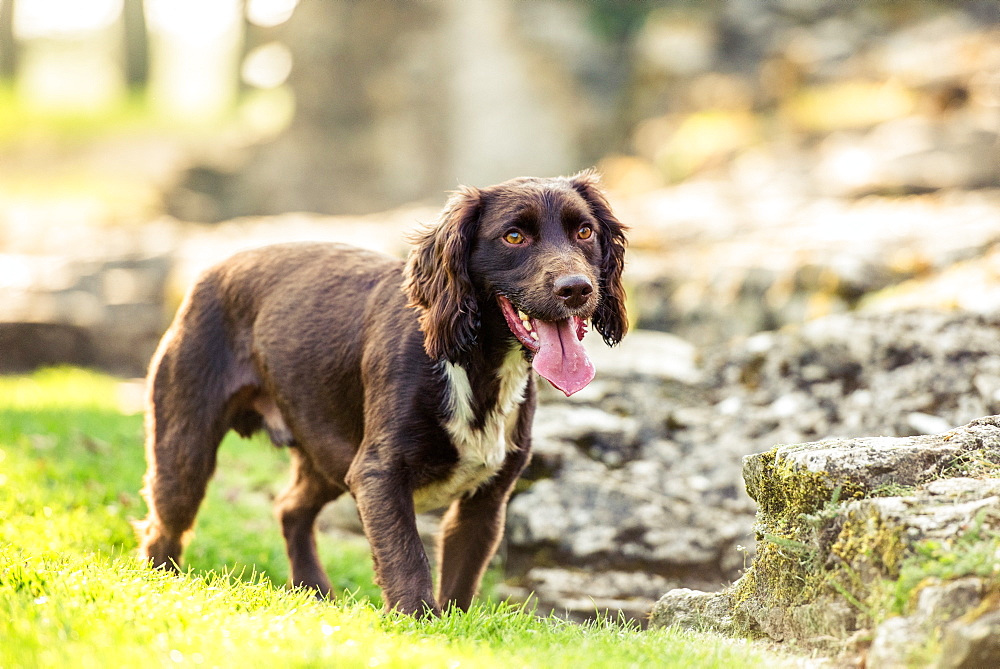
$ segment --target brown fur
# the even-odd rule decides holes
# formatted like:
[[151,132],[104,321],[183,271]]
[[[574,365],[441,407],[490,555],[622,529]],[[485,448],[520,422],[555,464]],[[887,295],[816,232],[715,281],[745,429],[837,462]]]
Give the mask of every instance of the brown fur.
[[[591,173],[570,178],[518,179],[485,189],[463,189],[450,200],[437,223],[421,234],[407,262],[337,244],[284,244],[241,253],[205,272],[188,294],[151,363],[147,412],[147,471],[144,492],[150,512],[139,528],[140,554],[155,565],[175,569],[215,466],[217,445],[230,428],[245,436],[264,428],[276,445],[292,449],[292,482],[275,504],[290,558],[293,583],[329,595],[331,585],[317,557],[313,523],[324,505],[347,491],[354,496],[372,550],[376,574],[387,607],[415,614],[469,606],[501,537],[507,498],[529,457],[535,385],[528,373],[529,352],[521,348],[503,320],[496,296],[503,293],[521,309],[546,320],[577,316],[589,319],[609,343],[616,343],[627,329],[621,283],[625,238]],[[415,499],[441,501],[450,504],[439,535],[437,593],[415,523]],[[553,286],[569,276],[594,285],[593,293],[566,299]],[[499,461],[476,460],[477,448],[490,450],[502,433],[507,439]],[[524,230],[533,244],[514,248],[502,240],[510,229]],[[585,243],[575,236],[580,225],[594,226],[595,235]],[[463,373],[468,380],[468,398],[461,394]]]

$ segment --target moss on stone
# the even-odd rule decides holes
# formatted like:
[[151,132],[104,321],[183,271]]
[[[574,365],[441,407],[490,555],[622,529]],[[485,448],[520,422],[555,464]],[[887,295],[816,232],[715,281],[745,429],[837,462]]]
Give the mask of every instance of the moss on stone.
[[971,576],[982,579],[984,596],[987,600],[994,593],[1000,596],[1000,532],[983,524],[989,519],[988,514],[980,514],[971,528],[964,533],[949,540],[924,539],[904,550],[897,575],[894,579],[887,581],[881,604],[886,609],[898,614],[909,614],[914,608],[920,591],[928,585],[952,581]]
[[758,524],[765,523],[773,528],[794,526],[801,516],[815,513],[830,502],[862,497],[864,492],[857,483],[850,481],[834,481],[828,472],[802,469],[781,455],[793,447],[778,446],[757,456],[761,465],[761,472],[752,485],[748,482],[748,492],[758,504]]
[[869,509],[849,509],[837,539],[831,546],[831,552],[856,571],[872,579],[879,577],[893,579],[897,577],[902,560],[906,553],[906,544],[903,539],[901,528],[885,521],[883,517]]
[[962,477],[979,478],[997,478],[1000,474],[1000,455],[995,448],[978,448],[963,452],[944,466],[938,478]]
[[[855,468],[816,465],[829,459],[826,449],[839,447],[836,443],[784,445],[747,458],[743,469],[748,492],[758,503],[756,526],[757,550],[753,563],[728,592],[734,607],[733,617],[744,629],[776,639],[845,638],[858,629],[877,625],[893,614],[911,615],[920,592],[926,585],[971,576],[981,579],[985,594],[1000,593],[1000,510],[980,511],[971,527],[946,538],[917,540],[923,534],[906,519],[926,514],[929,518],[951,499],[969,501],[962,488],[939,487],[931,493],[923,489],[931,480],[956,477],[995,478],[1000,472],[1000,450],[986,446],[978,436],[963,453],[943,457],[931,448],[926,457],[912,457],[902,463],[909,467]],[[813,458],[809,450],[825,451]]]
[[[766,628],[766,632],[773,635],[776,628],[792,626],[802,629],[788,630],[796,635],[842,633],[834,627],[854,624],[870,615],[869,603],[860,582],[876,580],[886,567],[897,573],[903,549],[901,537],[872,520],[843,515],[843,503],[866,496],[863,485],[851,480],[835,480],[827,471],[813,471],[800,467],[782,455],[794,451],[794,446],[779,446],[756,457],[759,471],[748,490],[758,503],[756,530],[758,545],[754,561],[743,577],[733,585],[732,594],[736,609]],[[837,602],[843,602],[836,615],[827,615],[827,611]],[[873,565],[860,574],[855,567],[865,565],[862,555]],[[854,611],[854,617],[842,615],[845,608]],[[776,608],[786,611],[781,617],[773,615]]]

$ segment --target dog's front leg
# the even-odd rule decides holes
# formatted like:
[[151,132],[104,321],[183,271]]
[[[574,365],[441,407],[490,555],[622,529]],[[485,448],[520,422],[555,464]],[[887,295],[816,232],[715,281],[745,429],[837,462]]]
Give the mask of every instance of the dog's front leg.
[[[467,611],[479,588],[482,577],[502,538],[505,522],[507,504],[515,483],[530,458],[530,427],[533,409],[531,404],[519,412],[514,438],[520,446],[510,451],[500,472],[473,494],[454,501],[443,518],[437,546],[438,578],[437,602],[442,609],[455,607]],[[533,399],[533,386],[528,386],[529,397]]]
[[518,478],[530,459],[531,445],[531,426],[534,412],[535,388],[533,381],[529,380],[525,393],[525,400],[516,413],[509,416],[506,431],[507,455],[500,472],[473,494],[454,501],[442,520],[437,547],[438,577],[437,602],[442,609],[455,608],[467,610],[479,588],[482,577],[501,540],[505,524],[507,503]]
[[467,611],[478,590],[483,575],[498,546],[503,532],[507,499],[509,492],[506,486],[488,485],[472,496],[454,501],[442,520],[438,543],[438,564],[439,576],[437,600],[441,609],[456,608]]
[[401,463],[394,465],[380,462],[377,457],[369,456],[355,462],[347,477],[347,482],[356,500],[360,517],[372,550],[377,584],[382,588],[386,610],[396,610],[412,615],[441,614],[433,596],[429,563],[417,530],[411,484]]

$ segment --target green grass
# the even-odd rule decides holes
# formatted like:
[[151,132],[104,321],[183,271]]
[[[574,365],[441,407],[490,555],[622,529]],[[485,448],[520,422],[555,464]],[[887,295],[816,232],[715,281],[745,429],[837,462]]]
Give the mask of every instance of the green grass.
[[924,586],[948,582],[971,576],[983,579],[987,592],[1000,594],[1000,533],[985,526],[987,520],[995,522],[986,511],[981,511],[967,530],[960,535],[943,540],[925,539],[916,544],[913,554],[906,558],[901,566],[899,578],[894,582],[886,582],[885,589],[892,599],[883,608],[895,614],[908,615],[915,609],[917,596]]
[[120,99],[110,101],[93,109],[65,108],[39,108],[26,103],[12,84],[0,80],[0,149],[28,138],[45,138],[48,142],[65,147],[126,134],[159,132],[183,135],[207,131],[218,126],[219,118],[183,121],[157,112],[145,92],[128,92]]
[[88,372],[64,369],[43,371],[27,377],[0,378],[0,667],[301,666],[372,667],[748,667],[781,664],[786,660],[738,641],[672,630],[645,632],[607,620],[583,626],[531,615],[518,606],[492,601],[476,604],[471,611],[428,621],[381,613],[366,551],[358,545],[326,541],[320,547],[337,588],[347,592],[332,602],[319,602],[306,593],[283,587],[288,571],[280,538],[269,507],[270,497],[285,479],[284,453],[265,444],[231,439],[222,446],[218,473],[210,488],[187,558],[188,572],[179,576],[148,569],[133,558],[135,542],[129,522],[145,515],[138,491],[144,469],[141,416],[121,414],[116,405],[117,380]]

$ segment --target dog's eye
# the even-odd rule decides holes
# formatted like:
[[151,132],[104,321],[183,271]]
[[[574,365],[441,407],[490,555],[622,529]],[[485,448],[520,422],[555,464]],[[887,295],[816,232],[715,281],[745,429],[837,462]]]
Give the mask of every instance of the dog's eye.
[[586,240],[593,236],[593,228],[589,225],[585,225],[580,227],[577,233],[577,237],[582,240]]
[[513,230],[506,233],[503,238],[507,243],[514,245],[518,245],[522,244],[527,240],[524,234],[515,230]]

